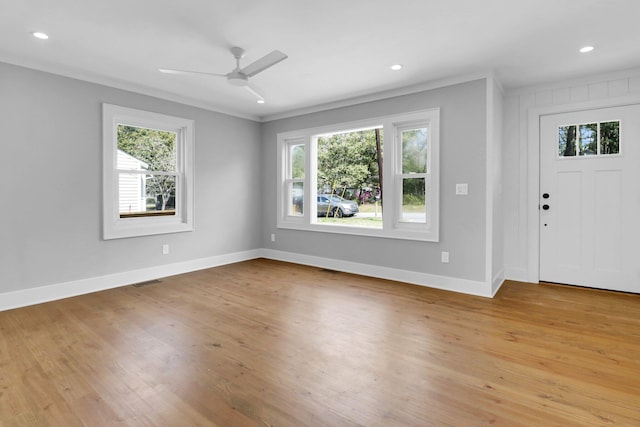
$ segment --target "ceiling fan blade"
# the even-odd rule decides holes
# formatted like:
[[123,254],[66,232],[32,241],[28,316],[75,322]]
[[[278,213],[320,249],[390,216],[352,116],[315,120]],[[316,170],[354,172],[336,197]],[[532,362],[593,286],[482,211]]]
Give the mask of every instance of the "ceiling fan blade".
[[187,70],[167,69],[163,68],[159,68],[158,70],[163,73],[168,74],[196,74],[214,76],[226,77],[226,74],[221,74],[205,72]]
[[251,93],[259,99],[257,100],[264,102],[264,97],[253,88],[250,86],[248,85],[244,87]]
[[242,73],[250,77],[251,77],[280,62],[288,58],[287,55],[277,50],[275,50],[270,53],[248,65],[241,70]]

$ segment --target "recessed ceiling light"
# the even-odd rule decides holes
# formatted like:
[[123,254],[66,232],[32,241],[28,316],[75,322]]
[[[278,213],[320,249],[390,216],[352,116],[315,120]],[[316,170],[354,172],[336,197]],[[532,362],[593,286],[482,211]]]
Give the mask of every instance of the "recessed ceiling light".
[[582,53],[586,53],[590,52],[594,50],[594,47],[592,46],[584,46],[586,47],[582,47],[579,51]]
[[39,39],[45,40],[49,39],[49,36],[46,34],[42,32],[36,32],[32,33],[34,37],[35,37]]
[[390,69],[396,71],[401,69],[404,67],[400,64],[395,64],[391,66]]
[[260,104],[264,104],[265,102],[265,100],[261,99],[257,100],[257,103]]

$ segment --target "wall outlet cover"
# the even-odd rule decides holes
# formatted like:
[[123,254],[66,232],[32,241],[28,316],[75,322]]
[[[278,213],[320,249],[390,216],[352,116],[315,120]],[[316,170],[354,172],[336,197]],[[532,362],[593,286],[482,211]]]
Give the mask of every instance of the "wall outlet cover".
[[468,195],[468,184],[466,183],[460,183],[456,184],[456,195]]

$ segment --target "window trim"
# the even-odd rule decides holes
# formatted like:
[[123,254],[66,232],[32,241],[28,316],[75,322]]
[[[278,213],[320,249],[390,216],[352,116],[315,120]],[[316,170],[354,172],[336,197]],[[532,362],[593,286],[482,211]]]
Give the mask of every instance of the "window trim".
[[[421,120],[417,121],[401,123],[394,126],[394,136],[398,142],[395,147],[396,151],[396,160],[394,174],[395,178],[396,192],[395,205],[397,210],[397,214],[395,218],[395,226],[402,229],[414,229],[419,230],[424,229],[428,229],[433,220],[433,214],[432,210],[427,208],[428,204],[427,194],[432,194],[433,190],[432,180],[432,161],[433,145],[430,141],[434,134],[437,139],[437,129],[432,129],[429,120]],[[404,131],[417,129],[423,127],[427,129],[427,145],[426,172],[422,173],[407,173],[403,172],[403,153],[402,134]],[[410,178],[425,179],[425,222],[418,222],[402,221],[403,187],[404,179],[412,179]]]
[[[304,217],[304,213],[307,209],[307,198],[306,194],[308,190],[306,182],[307,182],[308,160],[307,152],[309,144],[308,144],[301,138],[292,138],[285,141],[283,147],[284,152],[282,156],[285,160],[283,174],[284,186],[282,199],[283,209],[283,214],[291,221],[299,222]],[[292,184],[298,182],[303,182],[303,215],[292,215],[289,208],[289,203],[292,199],[292,192],[289,190],[292,188]],[[305,154],[304,178],[292,178],[293,166],[293,161],[291,157],[292,148],[296,146],[302,146]]]
[[[277,228],[411,240],[439,242],[439,136],[440,108],[432,108],[403,114],[399,114],[278,133],[277,138],[278,161],[277,204]],[[379,228],[358,227],[316,223],[313,217],[317,214],[316,203],[310,203],[317,198],[317,137],[328,134],[354,131],[381,127],[385,135],[384,148],[383,177],[385,183],[384,192],[383,227]],[[428,127],[428,170],[425,186],[430,185],[431,191],[426,200],[427,208],[427,223],[400,222],[402,198],[402,158],[401,154],[402,144],[397,137],[398,129],[417,124]],[[305,146],[304,212],[302,216],[292,216],[287,214],[287,168],[290,161],[288,157],[289,148],[292,144]]]
[[[141,236],[193,231],[194,227],[194,169],[193,165],[194,135],[194,121],[178,117],[152,112],[103,103],[103,236],[104,240]],[[175,215],[165,215],[121,218],[119,211],[119,190],[117,163],[117,128],[119,124],[148,128],[177,133],[176,144],[176,208]]]

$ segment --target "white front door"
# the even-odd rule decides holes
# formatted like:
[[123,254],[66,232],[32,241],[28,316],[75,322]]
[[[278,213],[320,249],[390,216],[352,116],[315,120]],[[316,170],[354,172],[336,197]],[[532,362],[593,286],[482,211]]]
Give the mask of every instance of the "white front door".
[[544,281],[640,293],[640,105],[627,106],[542,116],[540,122],[540,280]]

